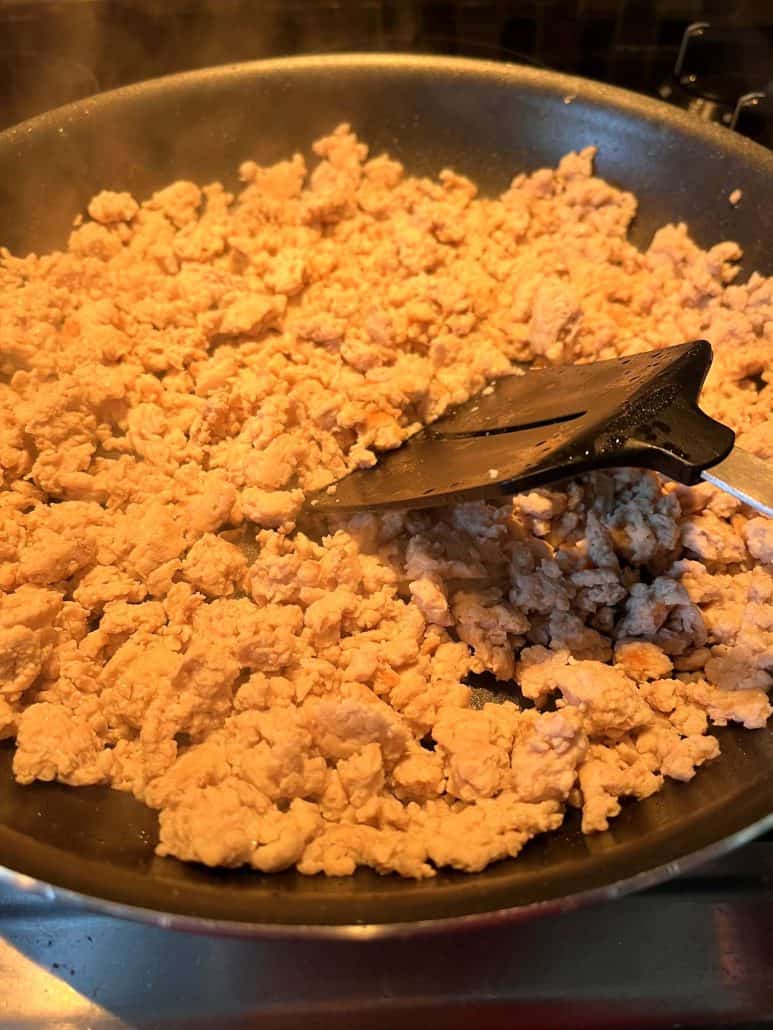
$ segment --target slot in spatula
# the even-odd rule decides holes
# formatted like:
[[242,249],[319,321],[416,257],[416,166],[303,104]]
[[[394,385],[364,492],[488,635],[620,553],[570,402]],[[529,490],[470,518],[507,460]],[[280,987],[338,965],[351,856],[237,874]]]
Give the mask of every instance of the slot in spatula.
[[773,473],[766,463],[734,446],[734,431],[700,411],[697,400],[712,359],[711,346],[704,340],[592,364],[551,367],[510,375],[422,430],[397,449],[382,455],[373,469],[356,471],[307,500],[312,512],[327,513],[383,508],[425,508],[517,493],[598,469],[630,466],[652,469],[689,486],[705,479],[769,516],[773,516]]

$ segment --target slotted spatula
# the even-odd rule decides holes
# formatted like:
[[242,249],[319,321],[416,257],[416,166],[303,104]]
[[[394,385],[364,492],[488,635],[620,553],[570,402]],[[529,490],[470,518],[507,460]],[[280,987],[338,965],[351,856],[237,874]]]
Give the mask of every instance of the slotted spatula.
[[705,340],[592,364],[551,367],[509,376],[421,431],[396,450],[383,454],[373,469],[357,471],[307,500],[312,512],[327,513],[389,508],[424,508],[518,493],[596,469],[628,466],[652,469],[689,486],[705,479],[767,515],[773,517],[773,472],[766,463],[734,446],[734,431],[701,412],[697,400],[712,359],[712,349]]

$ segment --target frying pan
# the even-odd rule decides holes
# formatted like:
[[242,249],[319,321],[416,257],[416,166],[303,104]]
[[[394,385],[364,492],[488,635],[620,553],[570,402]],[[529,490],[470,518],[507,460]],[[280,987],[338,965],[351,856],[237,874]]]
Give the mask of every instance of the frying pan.
[[[0,242],[18,253],[63,245],[74,216],[100,188],[128,189],[140,198],[178,177],[235,184],[235,168],[246,157],[269,163],[302,149],[344,119],[377,151],[387,149],[415,173],[433,174],[448,165],[476,180],[485,194],[503,190],[515,172],[555,164],[566,151],[595,143],[600,174],[637,194],[641,203],[632,238],[642,246],[665,221],[685,220],[701,246],[735,238],[746,251],[742,270],[773,274],[773,155],[744,139],[641,96],[578,79],[515,66],[446,58],[344,55],[249,63],[155,80],[69,105],[0,134]],[[773,735],[768,731],[719,731],[722,755],[687,784],[669,784],[661,794],[626,807],[607,833],[584,838],[572,813],[559,833],[532,841],[517,860],[501,862],[476,876],[442,872],[433,880],[415,883],[362,870],[347,879],[308,878],[292,872],[269,876],[247,871],[216,871],[155,856],[156,815],[127,796],[101,788],[72,789],[55,784],[15,785],[10,774],[12,746],[0,746],[0,862],[13,883],[34,888],[41,882],[56,894],[84,896],[108,911],[191,928],[242,933],[371,936],[491,922],[553,911],[651,884],[745,841],[773,824]],[[726,198],[737,187],[744,193],[735,209]]]

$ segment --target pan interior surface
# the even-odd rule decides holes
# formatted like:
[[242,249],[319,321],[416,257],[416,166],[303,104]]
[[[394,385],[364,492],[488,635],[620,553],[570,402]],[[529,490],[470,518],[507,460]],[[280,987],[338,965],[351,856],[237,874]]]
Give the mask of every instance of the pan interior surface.
[[[640,205],[632,240],[645,247],[656,228],[669,221],[685,221],[702,247],[731,238],[745,250],[743,272],[773,273],[773,156],[755,145],[645,98],[564,76],[481,62],[376,55],[267,61],[161,79],[70,105],[0,134],[0,243],[15,252],[44,251],[65,243],[73,218],[100,189],[129,190],[140,198],[178,178],[233,184],[240,161],[273,162],[302,149],[341,121],[348,121],[375,153],[386,149],[413,173],[432,174],[449,166],[475,180],[484,194],[503,190],[516,173],[555,164],[567,151],[597,145],[599,174],[638,195]],[[213,870],[155,857],[156,815],[128,796],[102,788],[72,789],[55,784],[16,785],[11,776],[12,744],[0,744],[0,865],[59,887],[122,906],[249,929],[389,925],[462,918],[506,909],[509,915],[552,910],[605,890],[610,894],[674,872],[689,856],[763,828],[773,809],[773,737],[769,730],[718,732],[723,755],[688,784],[670,784],[660,795],[627,806],[606,833],[584,838],[571,811],[562,830],[530,843],[520,857],[471,876],[446,872],[419,884],[361,870],[352,878],[332,879]],[[746,201],[734,209],[726,200],[732,190],[741,188]]]

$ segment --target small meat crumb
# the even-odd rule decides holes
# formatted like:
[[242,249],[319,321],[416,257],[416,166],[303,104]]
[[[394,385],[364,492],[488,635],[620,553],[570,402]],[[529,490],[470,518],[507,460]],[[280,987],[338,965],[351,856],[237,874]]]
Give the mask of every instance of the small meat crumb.
[[138,213],[139,205],[133,197],[128,192],[114,192],[105,190],[94,197],[88,206],[88,213],[95,221],[105,224],[123,221],[129,221]]
[[256,487],[247,487],[242,494],[242,506],[244,515],[259,526],[271,529],[278,529],[284,527],[291,527],[303,503],[304,496],[302,490],[280,491],[272,491],[260,489]]

